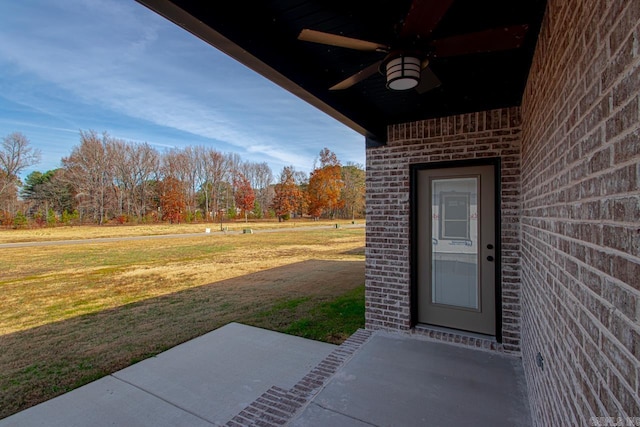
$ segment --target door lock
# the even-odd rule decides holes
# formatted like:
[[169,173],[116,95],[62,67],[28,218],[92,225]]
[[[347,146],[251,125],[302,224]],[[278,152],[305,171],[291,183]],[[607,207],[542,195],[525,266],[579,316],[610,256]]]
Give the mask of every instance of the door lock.
[[487,244],[487,249],[491,249],[490,250],[494,248],[493,244]]
[[494,261],[494,257],[490,255],[486,257],[486,259],[491,262]]

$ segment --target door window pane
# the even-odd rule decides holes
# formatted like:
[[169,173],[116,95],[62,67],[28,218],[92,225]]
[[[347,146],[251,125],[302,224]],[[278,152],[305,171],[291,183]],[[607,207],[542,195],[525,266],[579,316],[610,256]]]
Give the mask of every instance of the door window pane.
[[479,308],[478,251],[478,177],[467,177],[463,178],[432,179],[432,236],[437,238],[432,240],[432,281],[431,285],[432,303],[475,309]]

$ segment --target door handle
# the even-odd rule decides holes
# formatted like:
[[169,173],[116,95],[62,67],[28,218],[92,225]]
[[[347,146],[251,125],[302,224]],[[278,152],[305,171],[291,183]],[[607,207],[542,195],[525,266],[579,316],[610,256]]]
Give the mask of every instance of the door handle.
[[493,262],[494,261],[494,257],[490,255],[486,257],[487,261]]

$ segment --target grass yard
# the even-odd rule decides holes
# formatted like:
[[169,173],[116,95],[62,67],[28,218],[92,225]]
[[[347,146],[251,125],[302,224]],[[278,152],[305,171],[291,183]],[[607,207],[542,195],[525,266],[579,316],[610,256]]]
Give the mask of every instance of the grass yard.
[[[4,417],[72,389],[233,321],[335,343],[339,343],[364,324],[364,228],[284,231],[273,233],[237,234],[216,233],[161,239],[133,240],[0,249],[0,419]],[[29,241],[29,237],[21,237],[12,232],[12,241]],[[140,234],[158,234],[141,227]],[[131,237],[136,227],[124,227]],[[56,240],[77,238],[60,234]],[[86,228],[85,236],[93,235],[92,228]]]

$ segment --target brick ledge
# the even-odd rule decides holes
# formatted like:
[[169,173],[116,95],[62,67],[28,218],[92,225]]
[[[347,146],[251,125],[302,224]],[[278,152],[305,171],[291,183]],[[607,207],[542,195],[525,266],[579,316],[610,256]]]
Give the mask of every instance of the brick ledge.
[[293,387],[288,390],[273,386],[226,423],[226,427],[245,427],[254,426],[269,427],[285,425],[321,390],[328,381],[353,355],[373,334],[372,330],[359,329],[325,358]]
[[468,332],[451,329],[435,327],[419,324],[409,331],[410,335],[414,336],[451,344],[493,352],[516,356],[521,356],[520,352],[507,349],[502,343],[498,343],[494,337],[484,336]]

